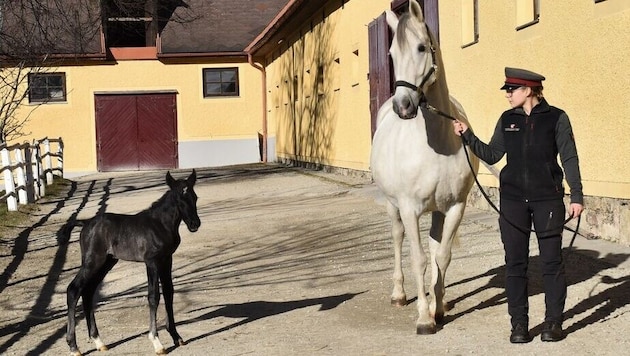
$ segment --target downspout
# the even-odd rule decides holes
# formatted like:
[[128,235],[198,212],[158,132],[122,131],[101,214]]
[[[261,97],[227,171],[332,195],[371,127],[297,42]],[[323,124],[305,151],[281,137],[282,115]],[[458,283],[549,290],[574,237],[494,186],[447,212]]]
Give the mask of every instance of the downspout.
[[262,148],[262,162],[266,164],[268,160],[267,147],[268,132],[267,127],[267,104],[266,75],[266,71],[265,67],[254,62],[253,58],[251,53],[248,53],[248,61],[250,65],[257,69],[261,72],[262,84]]

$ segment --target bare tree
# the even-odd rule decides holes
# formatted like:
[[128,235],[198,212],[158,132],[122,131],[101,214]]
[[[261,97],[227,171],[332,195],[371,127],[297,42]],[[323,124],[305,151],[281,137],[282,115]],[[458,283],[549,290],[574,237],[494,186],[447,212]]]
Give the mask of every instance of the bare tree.
[[[155,34],[163,28],[165,23],[172,21],[183,23],[199,19],[183,0],[0,0],[0,144],[29,134],[23,130],[32,113],[38,106],[47,102],[45,98],[29,106],[29,95],[33,93],[32,80],[42,74],[53,72],[60,64],[95,57],[104,58],[106,45],[101,39],[102,32],[107,38],[108,18],[112,16],[118,18],[134,18],[143,17],[156,19],[153,32],[146,39],[154,42],[142,45],[155,45]],[[185,10],[176,12],[177,7]]]
[[[100,6],[98,0],[0,0],[0,143],[18,138],[28,133],[23,131],[26,122],[37,105],[26,107],[29,95],[29,77],[52,71],[64,60],[101,52],[100,39]],[[26,113],[19,112],[21,108],[28,108]],[[39,104],[47,102],[43,100]]]

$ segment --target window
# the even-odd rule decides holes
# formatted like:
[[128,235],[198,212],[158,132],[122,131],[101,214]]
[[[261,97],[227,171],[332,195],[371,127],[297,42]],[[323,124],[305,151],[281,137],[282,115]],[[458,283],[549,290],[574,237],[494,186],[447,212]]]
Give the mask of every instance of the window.
[[207,68],[203,70],[203,89],[204,97],[229,96],[239,96],[238,68]]
[[479,36],[478,27],[478,0],[461,0],[462,12],[462,48],[470,46],[478,42]]
[[516,31],[521,30],[539,22],[540,12],[539,0],[516,0],[516,18],[517,24]]
[[149,1],[130,0],[132,1],[112,1],[104,2],[105,6],[104,11],[106,14],[106,35],[107,47],[152,47],[156,45],[156,23],[153,19],[156,6],[155,0]]
[[47,73],[45,74],[29,74],[28,80],[29,84],[28,88],[29,102],[34,103],[59,102],[66,102],[66,96],[65,73]]

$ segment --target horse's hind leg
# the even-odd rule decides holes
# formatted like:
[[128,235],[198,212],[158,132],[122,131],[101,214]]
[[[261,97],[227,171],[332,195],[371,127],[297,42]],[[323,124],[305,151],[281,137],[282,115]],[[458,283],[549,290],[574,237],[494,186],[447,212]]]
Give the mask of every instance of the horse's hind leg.
[[161,355],[167,353],[160,341],[159,341],[157,329],[157,323],[156,319],[160,296],[159,287],[159,280],[158,273],[159,270],[155,261],[147,261],[146,265],[148,282],[148,300],[150,312],[150,324],[148,337],[154,348],[156,354]]
[[162,260],[159,266],[159,275],[163,293],[167,318],[166,321],[166,328],[172,338],[175,345],[181,346],[186,344],[177,331],[174,318],[173,305],[173,301],[174,291],[172,279],[172,256],[168,256],[170,258]]
[[95,344],[96,349],[100,351],[105,351],[109,348],[104,344],[100,338],[99,332],[95,321],[94,310],[95,309],[94,302],[94,297],[98,287],[105,277],[107,273],[111,270],[118,260],[110,256],[108,256],[104,263],[88,282],[84,288],[82,294],[84,312],[90,338]]
[[393,291],[391,297],[391,304],[395,306],[405,306],[407,302],[404,287],[404,276],[402,270],[402,247],[404,236],[404,232],[405,230],[401,219],[399,210],[392,204],[388,202],[387,205],[387,211],[392,224],[392,228],[391,232],[393,240],[394,254],[394,271],[392,279],[393,281]]
[[79,271],[67,288],[67,297],[68,317],[66,339],[68,345],[72,356],[76,356],[81,355],[76,342],[76,315],[75,317],[77,303],[82,291],[85,280],[85,276],[84,278],[85,271],[82,266]]

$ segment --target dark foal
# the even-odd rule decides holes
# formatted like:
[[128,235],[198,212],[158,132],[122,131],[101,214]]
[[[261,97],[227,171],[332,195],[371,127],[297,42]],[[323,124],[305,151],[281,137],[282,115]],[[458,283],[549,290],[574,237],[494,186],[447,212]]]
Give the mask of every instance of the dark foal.
[[148,277],[148,299],[150,310],[150,326],[148,335],[157,354],[167,353],[158,339],[156,316],[160,295],[159,287],[161,283],[167,317],[166,328],[177,346],[186,344],[176,330],[173,312],[172,256],[181,241],[178,229],[182,219],[190,232],[196,232],[201,225],[196,206],[197,196],[193,188],[196,180],[196,173],[194,169],[188,178],[176,180],[167,172],[166,181],[170,189],[149,208],[134,215],[105,213],[86,220],[70,221],[61,228],[58,235],[59,244],[68,244],[73,226],[83,226],[80,236],[80,244],[82,256],[81,266],[76,276],[67,288],[68,322],[66,339],[72,355],[81,355],[76,343],[75,326],[75,311],[79,297],[83,298],[83,307],[90,338],[94,341],[97,349],[104,351],[108,348],[100,339],[94,316],[93,297],[98,286],[119,259],[145,263]]

